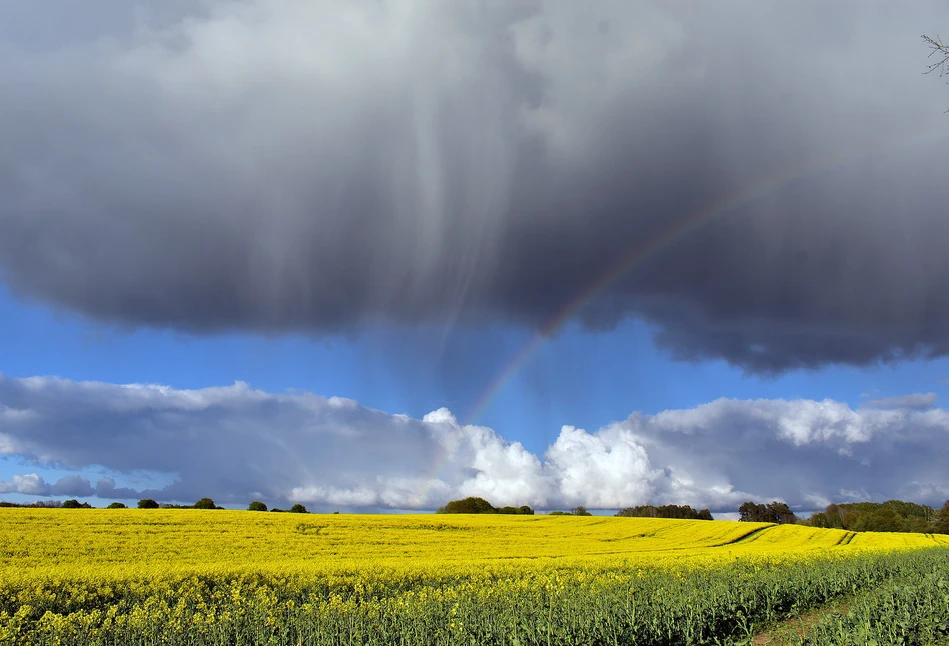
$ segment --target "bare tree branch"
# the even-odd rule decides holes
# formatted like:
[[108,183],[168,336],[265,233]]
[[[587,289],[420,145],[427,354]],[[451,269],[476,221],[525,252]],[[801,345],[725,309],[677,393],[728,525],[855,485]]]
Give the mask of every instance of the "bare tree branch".
[[935,57],[936,61],[927,66],[927,74],[937,70],[939,71],[939,76],[943,78],[949,71],[949,45],[942,42],[939,36],[933,38],[922,34],[922,38],[931,49],[929,56],[931,58]]

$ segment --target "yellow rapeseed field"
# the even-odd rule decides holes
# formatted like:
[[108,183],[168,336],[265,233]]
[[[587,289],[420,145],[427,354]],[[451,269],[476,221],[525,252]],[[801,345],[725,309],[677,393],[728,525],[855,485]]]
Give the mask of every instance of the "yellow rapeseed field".
[[[739,635],[753,624],[926,565],[926,559],[946,557],[949,537],[935,535],[866,533],[749,523],[602,517],[431,515],[308,515],[236,511],[0,509],[0,643],[126,644],[353,643],[365,644],[504,643],[675,643],[684,635],[689,639]],[[584,642],[581,635],[601,635]]]

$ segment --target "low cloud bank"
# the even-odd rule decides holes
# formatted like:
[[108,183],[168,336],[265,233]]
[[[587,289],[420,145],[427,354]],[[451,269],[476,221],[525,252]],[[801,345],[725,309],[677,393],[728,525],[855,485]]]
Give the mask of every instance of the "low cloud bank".
[[[949,435],[949,412],[940,408],[855,408],[832,400],[718,400],[692,408],[647,415],[637,413],[592,432],[567,425],[541,456],[487,427],[462,424],[444,407],[419,419],[366,408],[355,401],[300,392],[277,394],[254,390],[244,383],[189,391],[156,385],[119,385],[44,377],[12,378],[0,375],[0,455],[15,456],[64,471],[64,476],[52,483],[33,473],[18,474],[0,484],[0,493],[32,495],[192,501],[207,495],[219,503],[241,505],[255,499],[352,508],[433,509],[456,497],[482,495],[497,505],[524,504],[541,509],[575,506],[606,509],[642,504],[679,503],[729,512],[744,500],[781,498],[796,508],[815,509],[834,501],[899,498],[941,504],[949,495],[949,476],[940,457]],[[116,475],[144,471],[167,474],[175,480],[163,489],[119,488],[111,477],[92,482],[71,472],[100,467]]]

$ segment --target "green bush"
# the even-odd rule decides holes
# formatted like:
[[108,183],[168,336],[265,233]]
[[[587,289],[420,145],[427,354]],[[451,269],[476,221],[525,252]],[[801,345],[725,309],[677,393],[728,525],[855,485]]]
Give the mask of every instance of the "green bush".
[[260,511],[265,512],[268,510],[267,505],[260,501],[254,501],[249,504],[248,511]]
[[498,510],[492,506],[489,502],[482,498],[478,497],[467,497],[466,499],[451,501],[437,511],[437,513],[456,514],[460,513],[467,514],[493,514],[498,513]]

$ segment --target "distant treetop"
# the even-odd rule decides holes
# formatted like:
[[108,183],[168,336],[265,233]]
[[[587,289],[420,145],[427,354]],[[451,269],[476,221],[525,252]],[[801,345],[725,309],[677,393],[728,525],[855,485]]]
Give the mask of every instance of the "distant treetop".
[[501,514],[524,515],[533,515],[534,511],[529,506],[525,505],[518,507],[507,506],[500,508],[496,508],[483,498],[477,497],[468,497],[461,500],[457,500],[451,501],[444,506],[438,509],[436,513],[445,514]]
[[643,517],[677,519],[710,520],[714,520],[708,509],[703,509],[699,511],[688,505],[680,505],[670,504],[661,506],[645,505],[625,508],[616,514],[616,516],[625,517]]
[[739,508],[740,521],[749,522],[765,522],[781,524],[791,524],[796,523],[798,519],[786,503],[778,501],[774,501],[767,504],[756,503],[749,501],[742,504]]

